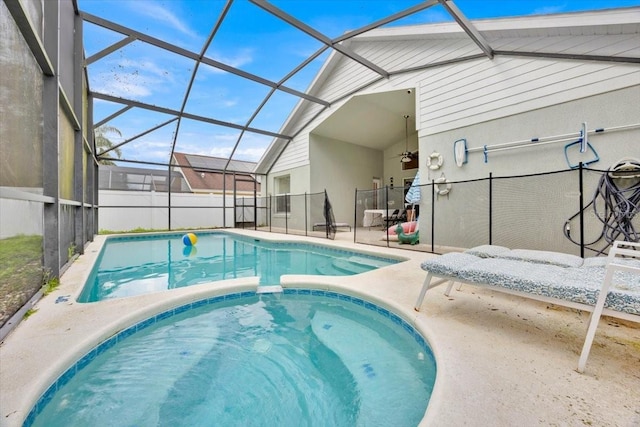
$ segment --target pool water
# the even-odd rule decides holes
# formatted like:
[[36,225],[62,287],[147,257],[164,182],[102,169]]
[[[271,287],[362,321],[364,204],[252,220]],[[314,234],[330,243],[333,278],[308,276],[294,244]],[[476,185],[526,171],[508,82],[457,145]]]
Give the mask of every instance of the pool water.
[[304,274],[341,276],[357,274],[400,262],[395,259],[384,258],[305,243],[271,242],[220,232],[199,233],[196,245],[191,247],[183,245],[182,234],[170,234],[112,237],[108,238],[78,300],[80,302],[91,302],[136,295],[209,282],[237,278],[259,276],[260,285],[280,285],[280,276],[286,274]]
[[45,393],[25,422],[25,426],[280,426],[416,426],[423,417],[435,382],[436,366],[430,349],[422,337],[408,324],[395,314],[361,299],[331,292],[289,289],[284,294],[259,296],[252,292],[212,298],[162,314],[122,332],[75,364]]

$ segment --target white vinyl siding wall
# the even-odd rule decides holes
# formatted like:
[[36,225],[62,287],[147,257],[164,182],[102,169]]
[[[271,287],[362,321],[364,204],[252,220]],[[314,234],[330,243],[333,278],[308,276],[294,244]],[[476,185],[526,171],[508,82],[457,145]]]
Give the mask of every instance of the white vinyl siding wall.
[[[509,56],[497,56],[493,59],[483,58],[422,70],[418,79],[419,92],[418,110],[420,136],[427,135],[552,105],[619,89],[640,83],[640,70],[637,65],[620,63]],[[527,37],[488,38],[493,50],[517,50],[525,52],[538,52],[611,56],[640,56],[640,45],[637,34],[610,34],[629,30],[623,26],[607,26],[607,34],[580,36],[580,27],[560,31],[558,36],[544,36],[537,30],[529,30]],[[479,53],[478,47],[469,40],[436,38],[424,40],[410,39],[376,42],[355,42],[351,45],[357,53],[391,71],[436,63]],[[352,87],[361,83],[359,79],[347,75],[347,67],[337,67],[332,78],[343,82],[352,81]],[[375,84],[376,88],[389,87],[391,82]],[[391,79],[396,87],[399,76]]]
[[271,173],[276,173],[288,170],[294,168],[309,165],[308,134],[306,133],[302,133],[290,142],[272,169]]
[[318,97],[332,102],[343,97],[357,88],[369,83],[381,77],[380,75],[358,63],[350,59],[345,59],[343,56],[331,72],[331,77],[317,94]]
[[[303,166],[309,166],[309,133],[313,127],[311,126],[304,129],[291,140],[282,154],[272,168],[271,172],[276,173]],[[292,130],[292,134],[297,133],[303,125],[307,123],[322,110],[325,106],[315,103],[307,103],[301,110],[297,112],[295,119],[295,126]]]
[[[387,80],[365,67],[339,54],[328,64],[322,85],[313,94],[333,104],[292,140],[272,171],[277,172],[309,164],[309,132],[344,103],[343,97],[358,88],[365,88],[358,93],[369,93],[416,87],[417,99],[417,129],[421,137],[613,91],[640,84],[640,67],[636,64],[613,62],[498,55],[491,59],[484,57],[428,68],[429,65],[482,53],[477,45],[460,32],[444,31],[440,33],[418,34],[415,29],[412,35],[383,37],[377,36],[357,37],[347,44],[353,51],[390,72],[424,65],[425,69],[391,76]],[[478,23],[477,27],[487,39],[494,50],[612,56],[640,57],[640,42],[637,32],[637,24],[612,24],[598,28],[599,35],[593,35],[593,27],[541,28],[497,30],[483,30],[484,23]],[[305,124],[320,110],[320,106],[303,107],[294,118],[295,123]],[[549,25],[540,20],[542,27]]]
[[[426,135],[551,105],[627,87],[635,81],[640,85],[640,70],[637,65],[620,63],[509,56],[497,56],[493,59],[483,58],[422,70],[417,79],[413,72],[410,80],[418,80],[420,98],[419,99],[420,135]],[[389,71],[431,64],[480,53],[478,47],[467,39],[455,39],[403,40],[376,42],[354,42],[351,46],[355,52],[372,61]],[[640,56],[640,48],[636,34],[625,34],[594,36],[571,36],[541,37],[531,30],[532,37],[518,38],[494,38],[489,40],[494,49],[501,50],[619,56]],[[355,88],[378,79],[376,75],[343,58],[332,71],[332,77],[320,93],[323,98],[331,100],[342,96]],[[378,89],[384,87],[388,90],[398,87],[398,80],[406,80],[407,76],[399,75],[373,85]],[[622,29],[610,28],[609,32]]]
[[[509,56],[497,56],[493,59],[482,58],[426,69],[419,72],[419,77],[411,76],[411,80],[417,80],[419,89],[418,109],[420,137],[552,105],[616,90],[640,83],[640,70],[637,65],[622,63]],[[580,27],[560,31],[558,36],[542,36],[538,30],[529,30],[526,37],[487,38],[494,50],[515,50],[519,51],[610,56],[640,56],[640,45],[637,34],[610,34],[629,30],[624,26],[607,26],[607,34],[580,36]],[[438,38],[423,40],[411,39],[377,42],[355,42],[351,45],[357,53],[391,71],[436,63],[479,53],[478,47],[468,40]],[[346,74],[348,68],[337,66],[332,78],[343,82],[352,81],[352,85],[362,84],[359,79]],[[375,85],[376,90],[398,86],[399,76]]]
[[544,59],[497,57],[486,67],[487,60],[477,60],[469,63],[446,67],[421,80],[419,104],[420,136],[427,135],[486,121],[619,89],[640,83],[640,70],[637,66],[595,62],[559,61]]
[[390,72],[442,62],[482,53],[474,43],[467,39],[450,39],[444,40],[400,40],[371,43],[363,43],[355,49],[358,54],[380,66]]

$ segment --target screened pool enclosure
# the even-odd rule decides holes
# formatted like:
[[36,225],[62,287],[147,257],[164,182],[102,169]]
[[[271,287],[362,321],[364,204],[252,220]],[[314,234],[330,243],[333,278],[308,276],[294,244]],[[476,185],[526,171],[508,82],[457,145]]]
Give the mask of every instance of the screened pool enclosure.
[[[0,325],[14,324],[41,294],[43,284],[52,284],[101,229],[126,230],[144,226],[127,224],[104,227],[99,212],[103,208],[116,218],[149,218],[150,229],[165,229],[264,226],[288,229],[294,225],[305,232],[327,220],[325,192],[296,193],[270,188],[266,178],[291,141],[324,111],[381,80],[473,59],[515,55],[545,57],[543,52],[513,52],[506,46],[494,48],[463,13],[465,2],[459,7],[450,0],[384,2],[362,2],[360,20],[342,19],[338,2],[329,11],[323,1],[288,2],[256,0],[242,1],[186,2],[181,20],[154,1],[4,0],[0,3],[0,97],[0,295]],[[435,20],[455,22],[472,49],[434,63],[399,62],[395,69],[382,68],[374,55],[355,52],[349,41],[377,28],[429,23]],[[337,97],[321,97],[309,89],[331,55],[341,55],[361,75],[364,83]],[[639,62],[632,58],[554,53],[553,58],[595,61]],[[178,163],[178,154],[216,158],[215,163]],[[210,190],[195,190],[190,173],[212,181]],[[102,190],[123,192],[115,199],[103,199]],[[304,115],[289,116],[296,106],[303,106]],[[289,215],[293,206],[303,212],[297,219]],[[406,123],[391,131],[404,135]],[[335,218],[339,223],[352,218]]]

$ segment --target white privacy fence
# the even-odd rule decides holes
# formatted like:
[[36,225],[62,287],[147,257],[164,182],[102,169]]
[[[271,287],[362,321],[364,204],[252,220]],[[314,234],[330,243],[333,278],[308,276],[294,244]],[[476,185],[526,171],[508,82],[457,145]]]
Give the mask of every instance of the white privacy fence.
[[18,235],[34,235],[43,236],[43,204],[34,201],[0,198],[0,240]]
[[211,194],[171,193],[171,207],[169,208],[168,192],[133,191],[99,190],[99,229],[113,231],[127,231],[139,228],[148,229],[166,229],[234,227],[234,200],[232,196],[226,196],[226,204],[222,195]]

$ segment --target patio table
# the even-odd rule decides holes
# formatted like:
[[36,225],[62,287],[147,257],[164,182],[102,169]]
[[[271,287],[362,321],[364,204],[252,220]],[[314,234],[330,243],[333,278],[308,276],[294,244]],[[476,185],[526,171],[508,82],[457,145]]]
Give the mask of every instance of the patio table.
[[383,224],[387,214],[387,211],[383,209],[369,209],[364,211],[363,226],[364,227],[380,226]]

